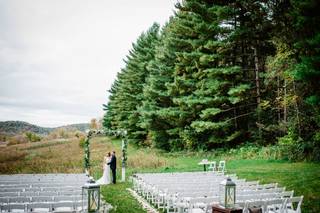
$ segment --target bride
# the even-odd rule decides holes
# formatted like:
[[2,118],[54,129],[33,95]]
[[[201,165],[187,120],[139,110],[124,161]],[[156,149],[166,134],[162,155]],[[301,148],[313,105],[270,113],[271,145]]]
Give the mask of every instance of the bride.
[[110,175],[110,166],[108,164],[111,160],[111,154],[110,152],[106,154],[108,155],[104,157],[103,166],[103,176],[99,179],[98,179],[96,183],[101,184],[99,185],[103,185],[110,184],[111,180]]

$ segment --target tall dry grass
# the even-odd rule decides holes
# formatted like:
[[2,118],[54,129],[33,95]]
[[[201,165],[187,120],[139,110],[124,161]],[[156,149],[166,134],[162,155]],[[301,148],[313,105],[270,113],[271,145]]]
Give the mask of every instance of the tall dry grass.
[[[21,144],[0,148],[0,174],[31,173],[78,173],[83,172],[83,149],[79,145],[79,140],[73,139],[72,140],[58,141],[53,140],[51,141]],[[91,140],[90,146],[91,154],[91,169],[93,173],[101,174],[102,170],[103,157],[109,152],[116,151],[118,168],[121,168],[121,154],[122,156],[120,141],[114,142],[112,143],[110,139],[106,137],[98,137]],[[129,144],[128,159],[128,167],[133,169],[146,168],[153,169],[170,165],[167,159],[158,155],[153,151],[148,152],[144,149],[133,149]]]
[[[44,142],[21,144],[0,148],[0,174],[30,173],[76,173],[83,172],[83,150],[79,145],[79,140],[70,140],[72,141],[58,142]],[[108,143],[108,139],[104,138],[96,143],[94,140],[91,144],[91,161],[94,167],[102,162],[103,157],[107,150],[111,150],[110,144]]]
[[168,160],[163,157],[161,157],[154,153],[155,152],[151,153],[145,152],[142,148],[141,150],[137,150],[129,156],[128,162],[128,166],[131,168],[156,168],[163,167],[168,165]]

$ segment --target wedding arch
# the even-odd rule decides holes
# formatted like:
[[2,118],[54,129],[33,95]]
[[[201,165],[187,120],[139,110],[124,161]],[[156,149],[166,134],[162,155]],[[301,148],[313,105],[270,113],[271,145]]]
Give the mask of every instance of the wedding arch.
[[91,168],[90,159],[90,141],[93,137],[102,135],[111,136],[121,137],[122,141],[122,159],[121,157],[122,163],[122,167],[121,180],[125,182],[125,172],[127,164],[127,148],[128,144],[127,135],[127,131],[125,130],[114,130],[106,129],[94,130],[88,130],[84,145],[84,168],[87,175],[90,175],[90,166]]

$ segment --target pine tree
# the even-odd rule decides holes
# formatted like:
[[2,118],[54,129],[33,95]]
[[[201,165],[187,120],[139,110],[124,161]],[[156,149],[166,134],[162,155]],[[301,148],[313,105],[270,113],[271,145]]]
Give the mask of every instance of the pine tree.
[[146,81],[143,92],[144,96],[143,104],[139,109],[141,113],[140,122],[140,126],[148,131],[148,136],[154,146],[166,150],[170,150],[178,137],[169,134],[167,131],[175,127],[175,123],[169,121],[165,115],[169,108],[173,106],[172,99],[168,92],[167,85],[169,83],[173,80],[172,76],[175,59],[175,51],[169,38],[173,36],[170,29],[175,24],[175,18],[171,18],[169,22],[164,26],[161,32],[160,41],[156,47],[155,55],[154,59],[149,62],[147,69],[149,70],[150,74]]
[[134,139],[137,141],[144,141],[147,132],[139,126],[139,117],[140,115],[138,109],[141,106],[143,98],[143,89],[145,81],[149,74],[147,68],[148,62],[154,58],[155,45],[158,41],[159,24],[154,24],[146,33],[142,33],[130,51],[125,61],[126,65],[118,75],[118,82],[112,86],[109,105],[105,105],[106,112],[104,120],[105,127],[110,126],[115,129],[124,129],[128,131],[128,135],[130,139]]
[[175,128],[166,131],[172,135],[174,134],[179,136],[178,147],[199,148],[205,149],[215,147],[220,144],[225,142],[234,140],[240,134],[233,122],[236,116],[232,110],[236,104],[240,104],[243,99],[245,93],[251,85],[240,82],[241,69],[230,61],[228,36],[231,32],[228,26],[223,25],[228,20],[231,13],[231,7],[223,5],[211,4],[213,2],[189,0],[177,5],[178,10],[174,26],[170,29],[173,36],[168,38],[173,46],[170,47],[176,50],[176,61],[174,65],[173,79],[172,83],[167,84],[168,92],[172,98],[173,106],[167,108],[163,116],[167,120],[175,124]]

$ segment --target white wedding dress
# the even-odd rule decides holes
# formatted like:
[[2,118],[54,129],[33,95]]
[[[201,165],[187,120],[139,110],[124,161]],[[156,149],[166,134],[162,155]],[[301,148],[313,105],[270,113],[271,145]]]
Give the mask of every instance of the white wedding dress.
[[96,181],[96,183],[100,184],[101,185],[106,185],[111,183],[110,167],[111,166],[106,163],[109,163],[111,160],[111,156],[110,158],[106,157],[104,158],[103,169],[103,174],[101,178]]

